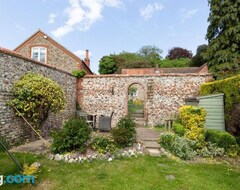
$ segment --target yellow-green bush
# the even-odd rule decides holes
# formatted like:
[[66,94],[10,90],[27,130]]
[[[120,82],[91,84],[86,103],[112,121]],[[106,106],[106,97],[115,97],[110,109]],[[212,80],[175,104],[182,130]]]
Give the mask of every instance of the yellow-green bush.
[[26,117],[31,123],[40,128],[45,120],[48,118],[49,113],[54,112],[52,113],[57,113],[64,109],[66,102],[64,92],[60,85],[59,85],[51,79],[47,78],[42,75],[35,73],[29,73],[25,75],[18,81],[13,85],[12,94],[13,92],[13,99],[7,103],[15,108],[20,112],[16,112],[17,115]]
[[195,106],[191,106],[188,105],[180,107],[179,112],[179,116],[181,121],[185,128],[185,136],[192,140],[203,141],[204,139],[204,127],[206,115],[206,111],[202,108]]
[[239,127],[240,125],[239,121],[234,121],[238,118],[237,117],[233,115],[238,115],[239,111],[235,112],[240,108],[238,108],[240,101],[240,75],[238,75],[233,77],[227,78],[223,80],[218,80],[213,82],[202,84],[200,90],[200,95],[209,95],[213,94],[224,93],[225,107],[225,111],[226,127],[227,131],[228,131],[235,135],[240,135],[240,131]]

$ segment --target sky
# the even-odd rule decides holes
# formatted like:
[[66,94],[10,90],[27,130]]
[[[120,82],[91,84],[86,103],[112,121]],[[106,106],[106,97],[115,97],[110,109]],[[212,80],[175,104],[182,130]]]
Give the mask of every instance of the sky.
[[0,46],[12,50],[20,44],[39,29],[46,33],[66,48],[84,60],[86,48],[90,51],[91,67],[93,72],[98,73],[98,67],[99,61],[103,56],[120,53],[124,51],[135,53],[142,47],[148,45],[153,45],[163,50],[162,57],[165,57],[170,49],[174,47],[180,47],[191,50],[194,55],[198,46],[203,44],[207,44],[205,37],[208,25],[207,19],[209,14],[208,0],[0,0],[0,18],[1,22],[0,37]]

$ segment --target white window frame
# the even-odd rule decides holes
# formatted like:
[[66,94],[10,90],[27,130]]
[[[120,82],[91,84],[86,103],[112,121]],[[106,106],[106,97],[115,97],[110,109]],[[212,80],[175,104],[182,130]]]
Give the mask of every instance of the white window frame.
[[[37,61],[45,63],[47,62],[47,48],[42,46],[35,46],[31,48],[31,58]],[[45,58],[44,62],[42,61],[41,60],[41,55],[40,57],[41,53],[41,50],[45,50],[44,54],[45,52]],[[37,58],[34,58],[33,54],[36,53],[37,53]]]

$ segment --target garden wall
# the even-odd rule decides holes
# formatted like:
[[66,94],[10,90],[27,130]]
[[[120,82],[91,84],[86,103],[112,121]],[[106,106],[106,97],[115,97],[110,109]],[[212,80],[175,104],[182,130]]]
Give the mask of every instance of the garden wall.
[[47,135],[51,128],[52,129],[60,127],[63,122],[64,121],[75,114],[76,100],[76,78],[70,74],[64,71],[55,68],[45,64],[40,63],[24,57],[12,51],[0,48],[0,135],[5,137],[9,140],[11,144],[16,144],[20,143],[28,138],[30,134],[30,128],[23,122],[21,118],[16,117],[12,108],[6,106],[6,102],[11,98],[11,91],[13,83],[19,80],[21,76],[25,75],[28,72],[34,72],[39,73],[51,79],[59,84],[64,90],[67,101],[66,109],[57,115],[52,114],[46,122],[44,126],[43,135]]
[[188,74],[184,73],[178,74],[159,74],[137,75],[90,75],[78,80],[77,89],[78,99],[81,109],[91,114],[99,116],[102,115],[109,115],[112,111],[114,112],[113,119],[113,125],[114,127],[120,118],[128,114],[128,88],[133,84],[138,84],[142,86],[144,90],[144,118],[148,125],[162,124],[166,118],[170,117],[178,111],[178,108],[184,104],[184,99],[198,95],[200,85],[212,79],[209,73],[203,72],[205,73],[200,73]]

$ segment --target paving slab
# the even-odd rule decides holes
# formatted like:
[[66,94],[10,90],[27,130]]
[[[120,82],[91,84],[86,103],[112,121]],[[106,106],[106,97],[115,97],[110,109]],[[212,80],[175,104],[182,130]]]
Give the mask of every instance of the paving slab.
[[32,142],[22,145],[15,147],[14,146],[11,150],[10,148],[10,152],[21,152],[21,153],[25,152],[38,154],[42,154],[46,153],[50,151],[50,145],[49,141],[45,141],[49,144],[46,145],[42,140],[38,140],[33,142]]

